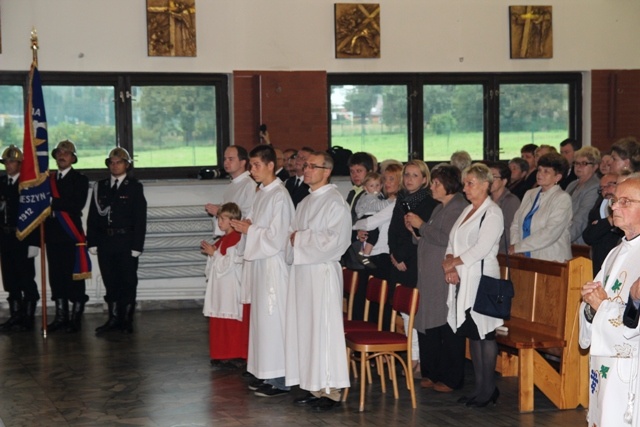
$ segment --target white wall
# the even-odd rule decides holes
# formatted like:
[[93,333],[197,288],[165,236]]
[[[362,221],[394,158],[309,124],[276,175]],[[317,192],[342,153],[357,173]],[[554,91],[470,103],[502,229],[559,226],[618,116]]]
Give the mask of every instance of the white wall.
[[31,28],[36,27],[40,40],[39,64],[42,71],[131,71],[162,72],[231,72],[235,70],[325,70],[329,72],[389,72],[412,71],[428,72],[531,71],[583,71],[606,68],[640,68],[640,25],[640,0],[552,0],[541,3],[553,6],[554,58],[547,60],[509,60],[508,6],[522,3],[504,0],[381,0],[382,58],[376,60],[334,59],[333,0],[197,0],[197,24],[198,58],[151,58],[147,56],[145,0],[3,0],[0,4],[3,52],[0,56],[0,70],[26,70],[31,60],[29,37]]

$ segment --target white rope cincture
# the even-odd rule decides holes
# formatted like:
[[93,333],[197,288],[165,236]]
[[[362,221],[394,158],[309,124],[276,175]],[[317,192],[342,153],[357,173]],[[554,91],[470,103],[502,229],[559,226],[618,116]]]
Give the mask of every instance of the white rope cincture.
[[107,206],[106,208],[102,208],[99,202],[98,201],[98,182],[95,182],[93,186],[93,196],[95,205],[97,209],[98,214],[101,216],[107,216],[108,218],[108,223],[111,223],[110,216],[111,210],[111,206]]

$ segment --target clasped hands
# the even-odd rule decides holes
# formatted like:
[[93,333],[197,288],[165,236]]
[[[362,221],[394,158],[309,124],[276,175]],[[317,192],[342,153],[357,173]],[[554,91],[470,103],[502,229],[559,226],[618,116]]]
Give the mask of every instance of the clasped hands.
[[[593,310],[597,311],[601,303],[608,298],[606,291],[602,288],[602,283],[598,281],[599,282],[588,282],[582,287],[581,292],[582,297],[583,301],[589,305]],[[639,281],[636,281],[633,286],[637,285]]]
[[447,254],[443,260],[442,265],[445,275],[445,279],[447,283],[454,285],[460,284],[460,278],[456,269],[456,266],[461,264],[458,257],[454,258],[452,254]]

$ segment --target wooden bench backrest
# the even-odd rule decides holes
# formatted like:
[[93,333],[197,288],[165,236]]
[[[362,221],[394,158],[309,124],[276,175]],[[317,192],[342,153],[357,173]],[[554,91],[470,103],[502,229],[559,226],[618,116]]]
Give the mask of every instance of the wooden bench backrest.
[[[514,284],[515,294],[512,304],[511,319],[505,322],[506,326],[522,327],[533,332],[563,339],[569,343],[573,328],[573,321],[580,299],[580,289],[585,282],[592,279],[591,262],[583,257],[575,258],[565,263],[546,261],[516,256],[510,256],[511,278]],[[503,254],[498,256],[503,278],[507,276],[506,271],[506,258]]]

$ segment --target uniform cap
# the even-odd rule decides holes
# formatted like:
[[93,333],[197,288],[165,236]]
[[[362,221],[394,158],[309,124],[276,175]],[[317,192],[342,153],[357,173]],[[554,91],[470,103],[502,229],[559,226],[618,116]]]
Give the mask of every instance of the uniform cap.
[[105,163],[108,167],[109,165],[110,160],[112,157],[116,157],[127,162],[129,164],[133,163],[130,155],[127,150],[121,147],[116,147],[110,151],[108,156],[105,160]]
[[77,163],[77,156],[75,144],[71,141],[69,140],[66,140],[59,142],[56,147],[52,151],[52,156],[55,160],[58,150],[60,150],[70,152],[74,157],[74,161],[72,162],[73,164]]
[[12,160],[22,162],[23,160],[23,154],[21,150],[19,148],[12,144],[7,148],[3,151],[2,156],[0,163],[5,164],[5,161],[10,160]]

